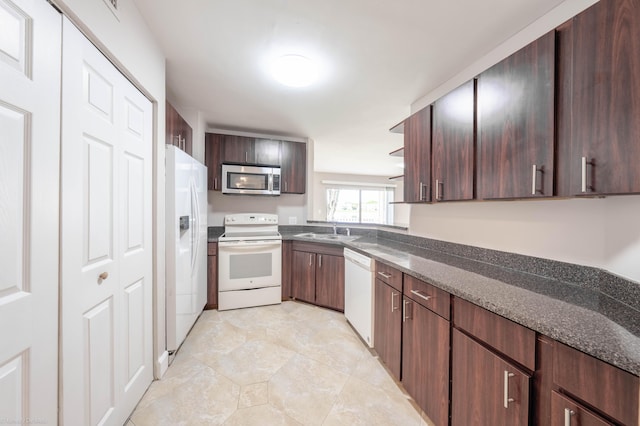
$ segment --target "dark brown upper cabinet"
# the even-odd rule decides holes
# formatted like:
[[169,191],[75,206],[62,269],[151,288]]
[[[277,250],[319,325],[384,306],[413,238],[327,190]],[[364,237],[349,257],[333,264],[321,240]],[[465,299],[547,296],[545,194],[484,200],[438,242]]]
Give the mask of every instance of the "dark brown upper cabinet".
[[558,33],[558,118],[557,195],[562,196],[606,194],[640,193],[640,94],[640,3],[636,0],[602,0],[560,27]]
[[221,189],[221,179],[222,151],[224,136],[219,134],[207,133],[205,135],[205,164],[208,169],[208,189],[220,191]]
[[554,145],[554,110],[555,32],[552,31],[480,74],[477,83],[477,199],[529,198],[553,195]]
[[303,194],[306,190],[306,144],[297,142],[281,141],[281,193]]
[[432,201],[438,201],[469,200],[474,198],[475,126],[475,80],[471,80],[436,101],[433,106],[432,145]]
[[406,118],[404,125],[404,202],[427,202],[431,200],[431,112],[431,105]]
[[276,166],[280,164],[280,140],[260,139],[252,137],[229,135],[224,135],[224,142],[222,158],[223,163],[266,165]]
[[254,160],[255,164],[264,165],[273,165],[277,166],[281,164],[280,150],[281,148],[281,141],[272,139],[264,139],[256,138],[254,145]]
[[249,137],[230,135],[223,135],[222,160],[223,163],[233,163],[242,164],[253,163],[254,157],[254,148],[255,138]]
[[165,120],[165,144],[174,145],[188,154],[192,156],[192,129],[184,119],[170,103],[166,101]]

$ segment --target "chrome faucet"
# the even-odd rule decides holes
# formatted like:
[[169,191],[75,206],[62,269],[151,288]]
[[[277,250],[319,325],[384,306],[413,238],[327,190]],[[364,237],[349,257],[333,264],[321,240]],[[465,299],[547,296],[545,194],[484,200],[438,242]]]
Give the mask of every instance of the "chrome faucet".
[[337,235],[337,223],[333,223],[333,235]]
[[350,236],[350,229],[348,228],[346,228],[346,235],[349,236]]

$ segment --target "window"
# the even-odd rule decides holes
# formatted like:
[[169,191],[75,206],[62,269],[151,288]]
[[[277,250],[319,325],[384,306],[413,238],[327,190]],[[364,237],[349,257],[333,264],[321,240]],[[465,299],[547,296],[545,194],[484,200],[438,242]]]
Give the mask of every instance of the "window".
[[394,192],[393,188],[370,186],[366,186],[360,187],[356,186],[338,185],[334,184],[326,188],[327,214],[326,220],[330,222],[362,223],[381,224],[393,224],[393,207],[389,203],[393,202],[394,198]]

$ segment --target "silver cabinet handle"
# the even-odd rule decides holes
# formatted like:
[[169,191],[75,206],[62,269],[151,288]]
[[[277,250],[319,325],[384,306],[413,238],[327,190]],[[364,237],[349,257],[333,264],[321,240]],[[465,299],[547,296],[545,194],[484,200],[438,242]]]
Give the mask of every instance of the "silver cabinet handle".
[[245,162],[248,162],[248,153],[249,152],[245,151]]
[[319,268],[323,267],[322,266],[322,256],[323,255],[319,254],[318,257]]
[[288,184],[287,186],[287,181],[285,181],[284,184],[284,191],[287,192],[288,188],[287,190]]
[[407,322],[405,321],[412,318],[409,315],[408,317],[408,312],[407,305],[408,307],[411,303],[410,301],[404,300],[403,303],[403,322]]
[[422,294],[422,291],[420,290],[411,290],[411,293],[423,299],[428,301],[429,300],[433,297],[431,296]]
[[586,177],[587,171],[587,159],[584,155],[581,159],[582,170],[581,173],[581,192],[585,193],[587,188],[586,182],[587,176]]
[[571,426],[571,417],[576,414],[575,413],[574,411],[568,408],[565,408],[564,411],[564,425],[567,426]]
[[378,274],[387,279],[391,278],[392,276],[393,275],[382,272],[377,272]]
[[392,314],[398,308],[394,303],[394,297],[400,296],[398,295],[400,294],[392,291],[391,294],[391,310]]
[[310,254],[309,255],[309,266],[312,266],[312,256],[314,255]]
[[423,184],[423,182],[420,182],[419,185],[419,199],[420,201],[424,201],[426,197],[425,195],[425,191],[426,185]]
[[587,181],[587,177],[588,173],[587,166],[592,166],[592,169],[595,165],[595,160],[588,161],[587,157],[583,156],[581,159],[581,164],[582,168],[581,175],[581,193],[585,193],[589,190],[593,191],[594,189],[593,185],[588,185]]
[[514,373],[510,373],[506,370],[504,370],[504,390],[503,388],[504,396],[504,408],[508,409],[509,407],[508,406],[510,402],[514,402],[514,399],[509,397],[509,378],[514,376],[515,374]]
[[440,180],[436,179],[435,188],[435,200],[438,201],[442,200],[442,193],[445,191],[441,191],[440,192],[440,187],[441,185],[443,190],[444,190],[444,182]]
[[537,192],[536,188],[537,172],[538,170],[536,164],[533,164],[532,169],[532,180],[531,195],[536,195]]

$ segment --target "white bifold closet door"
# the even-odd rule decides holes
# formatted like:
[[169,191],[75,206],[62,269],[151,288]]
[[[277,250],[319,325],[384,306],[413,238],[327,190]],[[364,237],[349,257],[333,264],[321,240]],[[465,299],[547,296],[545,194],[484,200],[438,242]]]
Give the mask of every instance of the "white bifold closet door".
[[60,109],[61,15],[44,0],[0,0],[0,378],[0,424],[57,424],[58,314]]
[[61,195],[61,420],[64,425],[122,425],[152,381],[152,105],[80,32],[71,22],[63,18]]

